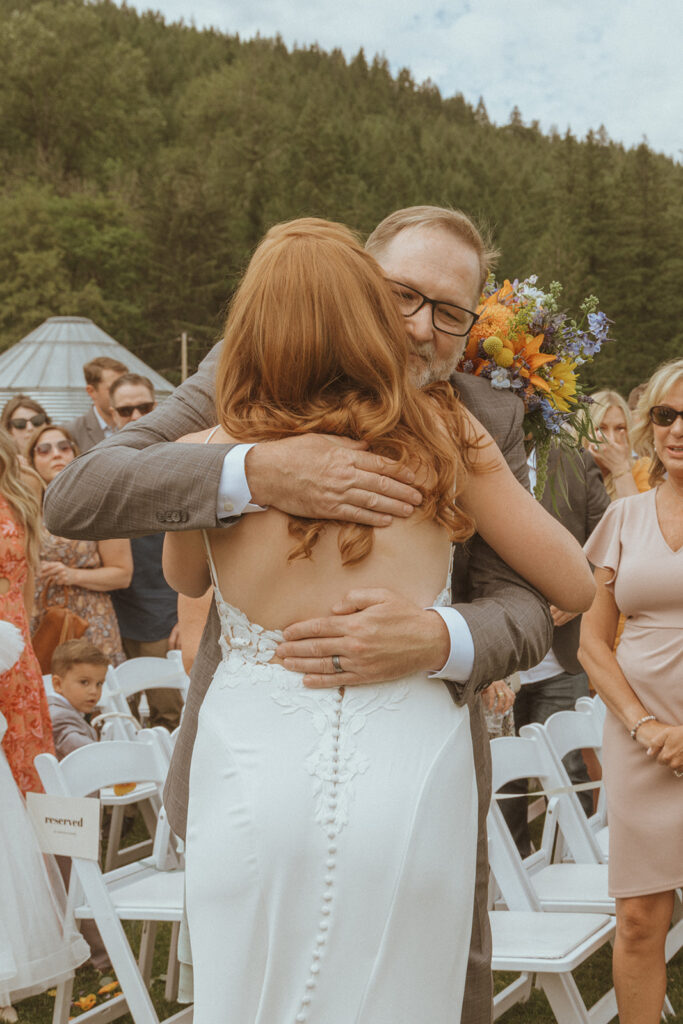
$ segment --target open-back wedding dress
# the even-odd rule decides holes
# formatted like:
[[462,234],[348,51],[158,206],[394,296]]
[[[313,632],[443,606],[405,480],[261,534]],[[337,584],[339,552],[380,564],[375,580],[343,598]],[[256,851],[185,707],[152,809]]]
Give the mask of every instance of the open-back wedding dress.
[[[221,626],[222,658],[202,704],[191,766],[187,847],[187,907],[194,968],[195,1024],[458,1024],[470,942],[477,830],[477,797],[467,708],[456,706],[443,682],[419,673],[390,683],[326,690],[305,689],[300,675],[270,662],[283,634],[258,626],[222,598],[208,540],[207,549]],[[449,580],[434,604],[449,604]]]

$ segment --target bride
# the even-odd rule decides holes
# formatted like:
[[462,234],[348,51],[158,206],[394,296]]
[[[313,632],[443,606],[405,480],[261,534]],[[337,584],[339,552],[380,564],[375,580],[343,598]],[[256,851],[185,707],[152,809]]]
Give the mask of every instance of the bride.
[[[275,654],[287,624],[327,614],[351,587],[388,587],[424,607],[450,603],[450,547],[477,532],[555,605],[576,612],[587,609],[594,593],[590,571],[578,544],[519,486],[490,437],[442,382],[417,391],[409,381],[409,347],[404,324],[379,267],[343,226],[308,218],[272,228],[258,248],[231,305],[217,379],[218,428],[181,439],[187,442],[263,441],[311,431],[366,440],[373,451],[401,460],[411,468],[424,499],[419,513],[377,532],[367,526],[292,517],[273,509],[240,519],[231,529],[167,534],[163,567],[170,585],[190,597],[200,596],[212,582],[220,618],[222,659],[201,707],[191,767],[187,844],[187,908],[195,976],[195,1020],[200,1024],[352,1024],[458,1024],[471,932],[477,827],[477,799],[467,707],[455,706],[444,683],[421,672],[387,684],[358,686],[333,690],[308,690]],[[533,548],[520,544],[520,536],[533,537]]]

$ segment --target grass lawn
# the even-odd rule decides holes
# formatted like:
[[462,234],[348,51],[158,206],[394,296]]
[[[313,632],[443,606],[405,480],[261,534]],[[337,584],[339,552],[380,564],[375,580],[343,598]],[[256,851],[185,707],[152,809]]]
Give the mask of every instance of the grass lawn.
[[[611,987],[611,951],[608,945],[600,950],[575,972],[575,978],[586,1003],[592,1004]],[[165,1002],[164,985],[171,929],[170,924],[159,924],[152,976],[151,996],[160,1021],[183,1008],[182,1004]],[[554,1019],[544,994],[536,989],[527,1003],[514,1006],[500,1019],[506,1024],[554,1024]],[[51,1024],[54,999],[44,994],[23,1001],[16,1006],[20,1024]],[[668,966],[668,995],[676,1012],[675,1016],[667,1018],[669,1024],[683,1024],[683,949]],[[103,980],[100,974],[85,966],[76,972],[73,998],[78,999],[91,993],[96,993]],[[126,837],[124,846],[143,839],[146,832],[140,819]],[[124,924],[134,950],[138,948],[141,927],[138,922]],[[501,972],[494,976],[496,991],[513,979],[515,975]],[[132,1016],[126,1015],[119,1018],[122,1024],[133,1024]],[[73,1007],[73,1019],[77,1020],[80,1010]],[[417,1020],[414,1024],[429,1024]]]

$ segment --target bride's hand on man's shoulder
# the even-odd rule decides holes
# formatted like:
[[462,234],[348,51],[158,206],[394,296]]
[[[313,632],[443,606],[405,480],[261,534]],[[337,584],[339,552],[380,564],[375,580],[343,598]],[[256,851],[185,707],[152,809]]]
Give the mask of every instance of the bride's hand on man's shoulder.
[[176,439],[175,443],[194,444],[205,444],[211,435],[210,443],[221,444],[226,444],[231,443],[231,439],[227,435],[222,427],[213,427],[194,433],[190,433]]

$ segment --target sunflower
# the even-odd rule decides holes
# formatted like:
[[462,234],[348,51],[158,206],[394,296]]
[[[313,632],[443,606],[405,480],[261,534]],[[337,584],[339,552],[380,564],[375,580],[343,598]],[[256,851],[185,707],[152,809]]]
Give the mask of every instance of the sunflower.
[[547,372],[547,381],[550,387],[548,399],[557,409],[563,412],[570,412],[570,406],[576,403],[577,376],[574,370],[578,363],[562,360],[558,360]]

